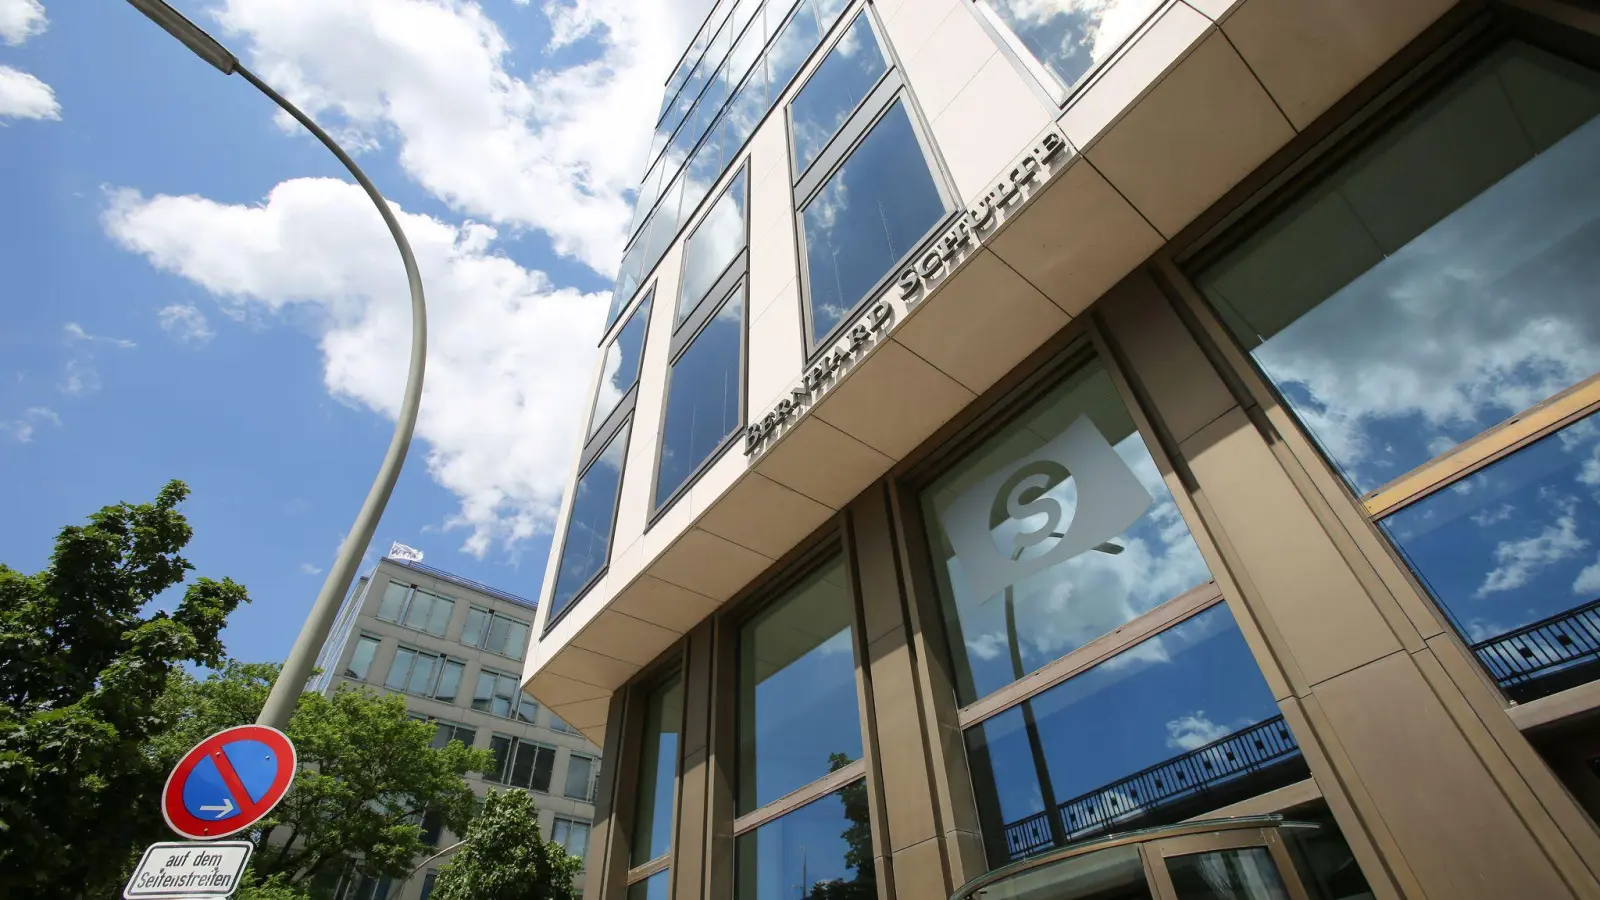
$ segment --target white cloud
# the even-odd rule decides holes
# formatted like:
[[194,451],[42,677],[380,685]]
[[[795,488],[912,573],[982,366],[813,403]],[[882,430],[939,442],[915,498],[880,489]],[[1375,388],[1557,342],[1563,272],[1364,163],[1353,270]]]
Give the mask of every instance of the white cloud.
[[46,407],[29,407],[21,417],[7,421],[0,421],[0,434],[17,443],[28,443],[32,441],[40,425],[49,424],[58,427],[63,423],[58,414]]
[[1597,559],[1594,563],[1581,570],[1574,581],[1572,588],[1573,593],[1585,599],[1594,599],[1600,596],[1600,559]]
[[402,168],[427,190],[461,212],[508,225],[545,230],[556,249],[607,275],[615,270],[631,211],[625,195],[641,175],[642,159],[666,77],[708,4],[702,0],[639,3],[635,0],[553,0],[544,6],[553,31],[550,52],[589,35],[600,40],[599,57],[560,69],[541,68],[523,77],[512,70],[510,41],[478,4],[461,0],[224,0],[214,12],[223,33],[244,47],[249,65],[298,105],[331,126],[341,139],[367,149],[393,143]]
[[71,359],[67,361],[63,378],[58,386],[61,391],[69,395],[79,396],[95,392],[101,387],[101,380],[98,371],[89,359]]
[[157,314],[160,326],[177,340],[184,343],[203,343],[210,340],[214,334],[205,315],[197,308],[191,305],[173,304],[161,308]]
[[1572,556],[1588,546],[1588,541],[1578,534],[1573,502],[1569,502],[1563,505],[1563,514],[1536,535],[1518,540],[1498,542],[1494,554],[1497,566],[1490,571],[1476,593],[1478,597],[1522,587],[1538,571]]
[[1502,503],[1498,507],[1481,509],[1470,516],[1470,520],[1480,527],[1487,527],[1505,520],[1515,513],[1515,509],[1510,503]]
[[106,344],[123,349],[135,348],[136,344],[132,340],[95,335],[88,332],[76,322],[67,322],[63,328],[68,344],[79,342]]
[[317,575],[323,573],[324,569],[316,566],[310,563],[300,563],[299,570],[302,574],[309,575]]
[[[559,505],[588,398],[583,389],[594,366],[605,298],[554,286],[543,273],[523,268],[495,250],[496,229],[469,222],[457,226],[427,216],[398,212],[428,288],[430,345],[425,396],[416,434],[428,444],[427,463],[433,479],[460,497],[460,510],[448,525],[471,529],[464,549],[481,556],[497,540],[507,545],[549,528]],[[330,179],[296,179],[277,185],[261,205],[229,205],[194,196],[143,196],[131,190],[114,191],[104,219],[108,234],[155,265],[189,279],[233,306],[271,314],[293,307],[309,309],[319,324],[325,383],[331,393],[393,418],[399,409],[412,328],[403,271],[391,240],[364,194],[356,186]]]
[[0,41],[12,46],[20,45],[29,38],[43,32],[48,24],[44,8],[37,0],[0,0]]
[[0,65],[0,119],[11,118],[45,120],[60,120],[61,108],[51,87],[33,75],[8,66]]
[[1201,709],[1192,713],[1167,722],[1166,727],[1169,736],[1167,742],[1170,748],[1190,751],[1214,742],[1232,732],[1228,727],[1212,722]]

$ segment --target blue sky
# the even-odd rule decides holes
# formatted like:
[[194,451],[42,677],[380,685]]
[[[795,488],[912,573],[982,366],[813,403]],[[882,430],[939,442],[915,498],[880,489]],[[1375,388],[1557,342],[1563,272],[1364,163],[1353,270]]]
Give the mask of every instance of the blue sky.
[[[201,575],[235,577],[255,601],[235,615],[226,636],[230,653],[249,660],[282,658],[369,485],[390,435],[403,379],[409,322],[399,260],[376,215],[331,156],[239,78],[222,77],[126,5],[0,0],[0,271],[0,507],[0,561],[27,572],[44,566],[57,530],[111,501],[147,501],[167,479],[183,478],[195,492],[184,509],[197,532],[187,554]],[[431,304],[430,379],[416,445],[372,547],[379,554],[396,540],[425,550],[427,563],[530,597],[539,594],[553,520],[572,463],[617,252],[663,78],[704,10],[704,0],[522,4],[506,0],[215,0],[176,4],[264,77],[330,127],[397,206],[421,262]]]

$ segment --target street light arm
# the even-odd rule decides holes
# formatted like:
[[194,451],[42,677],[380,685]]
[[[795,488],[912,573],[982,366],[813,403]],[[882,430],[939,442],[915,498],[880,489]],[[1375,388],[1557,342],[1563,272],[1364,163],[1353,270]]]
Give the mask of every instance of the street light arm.
[[350,157],[316,122],[237,62],[234,70],[312,133],[343,164],[378,209],[402,257],[411,297],[413,328],[408,374],[393,436],[377,476],[301,630],[256,722],[285,731],[298,699],[312,673],[317,656],[330,631],[396,483],[407,454],[419,412],[424,376],[427,344],[425,299],[420,273],[408,241],[387,200]]
[[405,269],[412,305],[413,329],[407,380],[393,436],[376,478],[350,530],[256,722],[283,731],[312,672],[318,652],[325,641],[397,481],[413,435],[423,387],[426,351],[426,311],[422,280],[409,243],[396,216],[374,184],[339,145],[308,116],[237,62],[238,57],[163,0],[128,0],[137,9],[222,73],[239,74],[312,133],[346,168],[376,206],[399,250]]

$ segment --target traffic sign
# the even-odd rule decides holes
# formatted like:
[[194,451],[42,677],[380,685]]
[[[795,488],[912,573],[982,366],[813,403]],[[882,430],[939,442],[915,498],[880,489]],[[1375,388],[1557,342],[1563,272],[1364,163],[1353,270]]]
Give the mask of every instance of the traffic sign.
[[187,753],[170,774],[162,794],[162,813],[169,827],[182,836],[198,840],[213,840],[237,833],[258,822],[284,797],[293,781],[298,761],[293,746],[283,733],[267,726],[247,725],[224,730],[205,739]]
[[226,898],[236,891],[254,846],[248,841],[202,842],[167,842],[152,844],[145,852],[123,892],[125,900],[167,900],[171,898]]

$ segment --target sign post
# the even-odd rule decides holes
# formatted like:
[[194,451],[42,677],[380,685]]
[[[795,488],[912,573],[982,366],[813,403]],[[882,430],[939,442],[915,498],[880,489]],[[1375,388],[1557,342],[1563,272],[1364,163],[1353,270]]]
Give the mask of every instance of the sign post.
[[155,843],[146,850],[123,892],[125,900],[172,900],[196,898],[225,898],[236,892],[254,846],[247,841],[220,841],[207,843]]
[[266,726],[248,725],[224,730],[205,739],[183,757],[168,778],[161,797],[162,815],[175,833],[193,840],[216,840],[247,829],[269,813],[286,794],[293,781],[298,762],[294,748],[284,733]]

